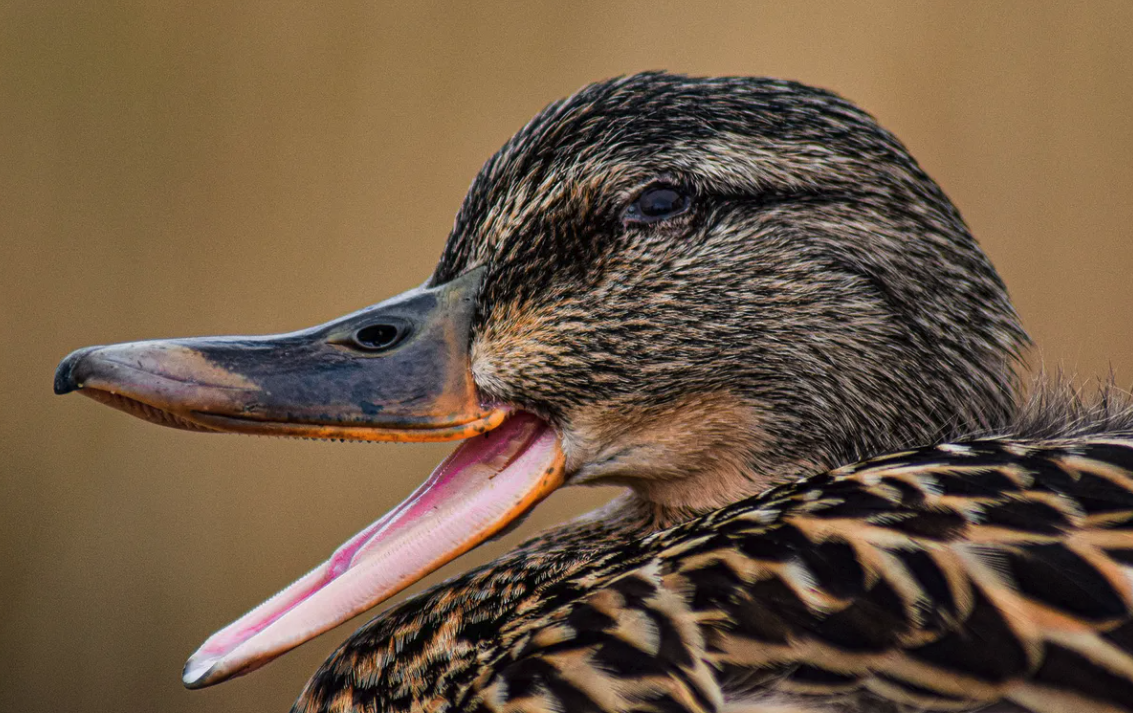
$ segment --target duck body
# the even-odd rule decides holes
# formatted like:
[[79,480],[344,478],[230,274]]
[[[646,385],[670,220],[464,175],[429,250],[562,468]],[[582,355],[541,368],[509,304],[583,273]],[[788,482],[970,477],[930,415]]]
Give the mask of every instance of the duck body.
[[616,484],[628,493],[595,513],[546,532],[497,560],[393,607],[358,631],[319,669],[295,704],[295,712],[782,713],[938,710],[1133,713],[1133,407],[1111,386],[1091,400],[1059,384],[1037,386],[1027,402],[1018,373],[1029,342],[1002,282],[954,206],[897,139],[856,106],[826,91],[782,80],[645,73],[594,84],[546,108],[488,161],[472,183],[433,276],[419,289],[305,331],[263,337],[166,340],[81,349],[64,359],[56,373],[56,392],[76,391],[145,419],[178,428],[355,440],[413,441],[467,439],[407,500],[339,548],[324,564],[209,638],[188,661],[182,679],[193,689],[243,674],[392,595],[506,528],[562,485]]
[[785,485],[674,527],[640,538],[599,518],[533,539],[504,557],[406,602],[361,628],[313,677],[294,711],[713,711],[734,709],[780,711],[977,710],[999,702],[1034,711],[1128,710],[1133,701],[1133,439],[1094,434],[1062,441],[976,440],[889,455]]

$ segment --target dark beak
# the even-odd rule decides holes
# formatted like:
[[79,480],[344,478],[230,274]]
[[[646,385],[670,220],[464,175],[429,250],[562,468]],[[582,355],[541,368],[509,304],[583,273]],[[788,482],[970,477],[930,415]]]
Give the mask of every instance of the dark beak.
[[349,440],[422,441],[468,439],[405,501],[341,546],[325,563],[209,638],[189,659],[182,674],[185,685],[197,689],[249,671],[380,602],[500,532],[563,483],[564,461],[558,437],[546,423],[531,415],[479,401],[470,368],[471,325],[483,268],[441,286],[422,288],[314,328],[278,336],[175,339],[86,348],[65,357],[55,375],[55,393],[77,392],[149,421],[182,429]]
[[174,339],[83,348],[67,356],[56,370],[54,388],[57,395],[74,391],[151,422],[184,429],[350,440],[401,441],[431,441],[459,439],[485,432],[505,420],[507,410],[479,404],[469,369],[470,324],[482,270],[475,270],[443,286],[418,289],[314,328],[281,335]]

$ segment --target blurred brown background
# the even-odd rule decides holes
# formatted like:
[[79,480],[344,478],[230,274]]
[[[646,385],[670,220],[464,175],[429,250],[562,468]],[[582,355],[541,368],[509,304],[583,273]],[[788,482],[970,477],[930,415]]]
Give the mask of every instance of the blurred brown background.
[[[70,2],[0,2],[0,567],[0,710],[284,711],[318,663],[359,621],[323,637],[246,678],[197,693],[181,689],[179,667],[204,637],[322,560],[340,542],[405,496],[447,450],[442,446],[355,446],[198,435],[157,428],[77,397],[52,397],[51,370],[67,351],[87,344],[177,335],[279,331],[310,325],[414,286],[429,273],[463,193],[482,161],[544,104],[592,80],[643,69],[786,76],[835,89],[865,106],[899,135],[956,201],[1006,279],[1046,362],[1093,376],[1114,367],[1124,384],[1133,379],[1133,2],[736,3],[388,4],[372,2]],[[450,575],[544,525],[601,501],[609,493],[558,493],[519,533],[450,567]]]

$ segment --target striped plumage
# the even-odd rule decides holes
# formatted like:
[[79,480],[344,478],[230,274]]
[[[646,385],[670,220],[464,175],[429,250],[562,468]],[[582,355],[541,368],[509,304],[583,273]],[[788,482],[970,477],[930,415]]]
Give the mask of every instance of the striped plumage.
[[1133,439],[1087,437],[1068,441],[977,440],[892,454],[785,485],[639,540],[620,539],[599,521],[579,526],[553,539],[536,539],[486,568],[469,573],[382,616],[357,633],[312,679],[296,711],[605,711],[706,712],[722,710],[889,710],[896,704],[932,710],[972,710],[1004,700],[1037,711],[1133,711]]

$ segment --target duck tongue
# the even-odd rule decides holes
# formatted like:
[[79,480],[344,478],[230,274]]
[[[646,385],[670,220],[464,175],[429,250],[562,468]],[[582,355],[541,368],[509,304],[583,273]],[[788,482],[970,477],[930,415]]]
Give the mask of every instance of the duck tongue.
[[183,671],[183,681],[189,689],[208,686],[258,668],[276,657],[389,598],[426,575],[497,534],[563,483],[563,456],[556,434],[547,424],[530,414],[517,413],[496,429],[463,442],[405,501],[340,546],[326,562],[208,639],[188,660]]

